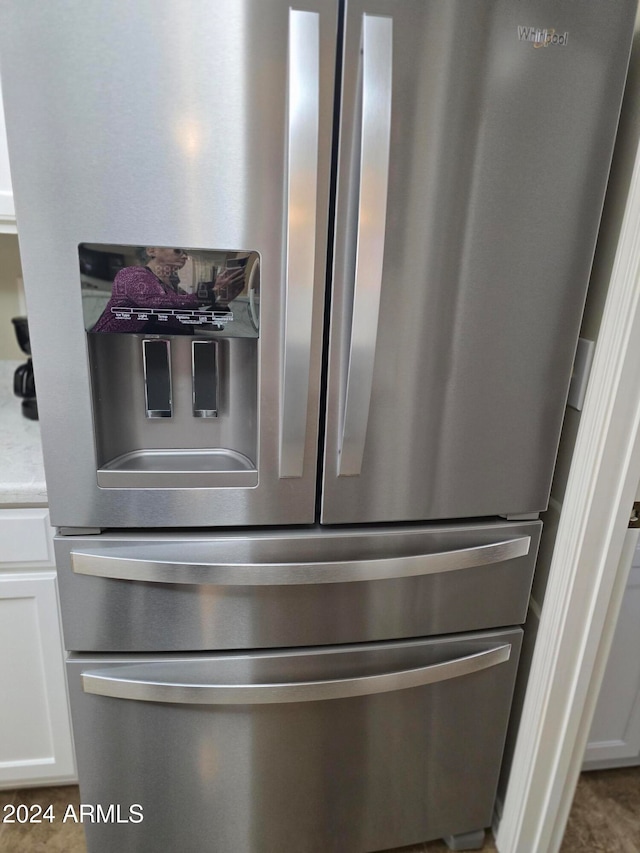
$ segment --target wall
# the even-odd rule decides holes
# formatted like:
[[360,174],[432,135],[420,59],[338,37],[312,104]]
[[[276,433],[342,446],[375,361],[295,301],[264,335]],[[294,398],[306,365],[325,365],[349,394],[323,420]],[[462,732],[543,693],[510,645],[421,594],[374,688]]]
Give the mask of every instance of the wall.
[[0,360],[9,359],[24,359],[24,355],[18,347],[10,318],[26,313],[21,283],[22,276],[17,236],[10,234],[0,234]]

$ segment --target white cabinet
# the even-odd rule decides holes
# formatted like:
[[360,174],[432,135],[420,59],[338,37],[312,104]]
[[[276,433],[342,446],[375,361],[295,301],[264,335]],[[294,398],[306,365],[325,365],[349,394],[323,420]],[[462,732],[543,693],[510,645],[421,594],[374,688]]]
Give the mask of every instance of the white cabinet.
[[0,789],[75,781],[76,773],[65,674],[64,661],[51,533],[47,509],[0,509]]
[[14,204],[10,173],[5,124],[4,113],[2,102],[1,87],[0,89],[0,233],[16,233],[16,225]]
[[587,747],[583,769],[600,769],[625,766],[640,765],[640,550],[637,530],[628,530],[622,557],[632,563],[611,650],[594,717]]

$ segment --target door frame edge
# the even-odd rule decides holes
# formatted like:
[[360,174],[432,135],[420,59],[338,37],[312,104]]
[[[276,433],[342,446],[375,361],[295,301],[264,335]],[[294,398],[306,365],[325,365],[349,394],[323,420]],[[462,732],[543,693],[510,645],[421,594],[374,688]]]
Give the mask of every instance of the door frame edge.
[[495,840],[500,853],[555,853],[560,847],[578,778],[606,659],[612,642],[621,596],[615,593],[626,579],[619,563],[631,506],[640,477],[640,220],[640,150],[638,146],[591,373],[558,528],[547,587],[503,812]]

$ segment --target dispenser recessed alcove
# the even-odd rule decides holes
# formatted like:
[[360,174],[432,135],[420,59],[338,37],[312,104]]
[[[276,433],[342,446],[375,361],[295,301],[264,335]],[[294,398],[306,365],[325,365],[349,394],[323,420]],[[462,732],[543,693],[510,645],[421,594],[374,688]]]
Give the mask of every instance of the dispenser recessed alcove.
[[152,246],[142,247],[81,244],[80,257],[83,309],[87,337],[92,393],[98,485],[105,488],[255,487],[257,483],[257,419],[259,322],[259,258],[255,252],[198,250]]

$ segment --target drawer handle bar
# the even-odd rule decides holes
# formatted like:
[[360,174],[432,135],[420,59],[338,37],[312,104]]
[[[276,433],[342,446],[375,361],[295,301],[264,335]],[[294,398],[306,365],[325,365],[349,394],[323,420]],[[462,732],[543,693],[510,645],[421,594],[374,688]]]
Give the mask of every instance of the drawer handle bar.
[[181,584],[240,586],[261,586],[333,583],[395,579],[440,573],[502,562],[529,554],[531,537],[525,536],[515,539],[450,551],[436,553],[351,561],[286,563],[200,563],[133,558],[108,552],[71,551],[71,562],[74,573],[120,580]]
[[[508,661],[512,645],[508,643],[456,659],[418,668],[352,678],[291,683],[239,684],[190,684],[152,681],[140,676],[141,666],[132,667],[139,677],[126,677],[127,666],[115,666],[110,669],[82,673],[83,692],[121,699],[168,703],[218,705],[241,704],[271,704],[348,698],[389,692],[422,686],[472,674]],[[162,664],[149,664],[148,671],[150,675]]]

